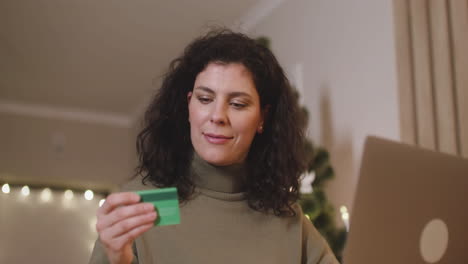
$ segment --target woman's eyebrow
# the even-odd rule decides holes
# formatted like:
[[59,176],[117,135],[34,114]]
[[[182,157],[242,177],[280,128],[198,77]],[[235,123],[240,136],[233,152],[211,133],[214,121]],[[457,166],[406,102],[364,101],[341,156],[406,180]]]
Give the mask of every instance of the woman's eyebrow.
[[203,86],[198,86],[194,88],[194,90],[198,90],[197,89],[207,92],[211,94],[215,94],[215,92],[211,89],[207,87]]
[[251,95],[247,93],[243,92],[232,92],[227,95],[231,98],[236,97],[246,97],[250,99],[251,97]]
[[[249,93],[236,91],[237,92],[232,92],[228,93],[228,97],[230,98],[237,97],[246,97],[250,99],[252,97]],[[215,94],[215,91],[205,86],[198,86],[193,89],[195,90],[201,90],[208,93],[213,94]]]

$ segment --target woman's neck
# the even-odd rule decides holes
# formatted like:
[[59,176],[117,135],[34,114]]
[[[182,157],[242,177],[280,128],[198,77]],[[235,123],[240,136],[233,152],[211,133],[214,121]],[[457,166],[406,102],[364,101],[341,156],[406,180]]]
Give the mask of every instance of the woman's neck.
[[244,191],[245,185],[245,179],[246,173],[244,164],[236,164],[224,166],[217,166],[209,163],[204,160],[194,151],[192,166],[193,180],[196,187],[213,191],[227,193],[236,193]]

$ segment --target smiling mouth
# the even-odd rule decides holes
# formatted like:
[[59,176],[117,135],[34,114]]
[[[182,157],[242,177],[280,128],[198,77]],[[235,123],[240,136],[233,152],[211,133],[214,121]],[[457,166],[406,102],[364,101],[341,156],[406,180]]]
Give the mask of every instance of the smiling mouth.
[[235,137],[230,136],[232,137],[221,135],[211,134],[207,133],[203,133],[203,134],[205,138],[209,143],[216,144],[222,144],[226,143]]

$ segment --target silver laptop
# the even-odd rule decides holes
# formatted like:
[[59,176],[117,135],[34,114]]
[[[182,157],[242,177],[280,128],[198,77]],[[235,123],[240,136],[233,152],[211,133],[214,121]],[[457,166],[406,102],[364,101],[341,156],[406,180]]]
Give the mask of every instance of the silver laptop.
[[409,263],[413,264],[422,263],[468,263],[468,160],[374,137],[368,137],[365,144],[359,180],[350,221],[350,230],[343,260],[343,264],[355,264],[378,263],[382,264]]

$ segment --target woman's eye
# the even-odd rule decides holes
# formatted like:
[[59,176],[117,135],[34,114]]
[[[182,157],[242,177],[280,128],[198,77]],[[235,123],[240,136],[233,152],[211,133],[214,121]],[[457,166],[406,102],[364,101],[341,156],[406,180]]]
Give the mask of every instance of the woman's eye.
[[197,98],[202,104],[206,104],[212,101],[210,98],[204,97],[199,97]]
[[233,102],[231,104],[233,107],[237,109],[241,109],[247,106],[246,104]]

